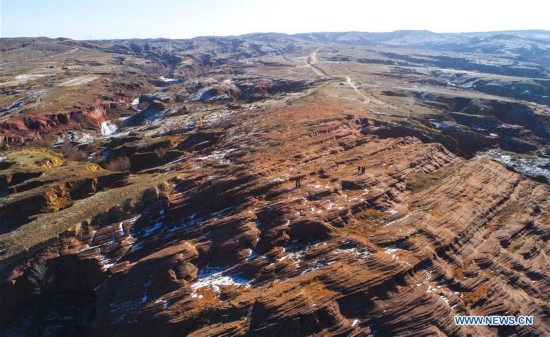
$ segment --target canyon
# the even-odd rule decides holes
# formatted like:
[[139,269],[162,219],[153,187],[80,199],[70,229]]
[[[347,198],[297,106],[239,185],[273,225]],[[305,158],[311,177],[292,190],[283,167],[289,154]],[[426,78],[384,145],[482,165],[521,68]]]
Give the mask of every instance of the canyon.
[[[40,38],[0,39],[0,332],[7,336],[478,336],[542,336],[550,334],[550,248],[550,33],[543,31],[443,34],[420,31],[401,31],[390,33],[253,34],[234,37],[204,37],[186,40],[148,39],[89,41]],[[533,326],[458,326],[452,319],[458,315],[533,316]]]

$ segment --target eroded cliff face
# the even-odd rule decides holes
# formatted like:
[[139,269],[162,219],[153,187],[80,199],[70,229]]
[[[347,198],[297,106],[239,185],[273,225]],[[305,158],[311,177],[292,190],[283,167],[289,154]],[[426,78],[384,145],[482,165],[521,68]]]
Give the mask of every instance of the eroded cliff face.
[[[396,79],[376,67],[334,62],[338,49],[305,48],[308,52],[286,50],[292,56],[278,57],[268,53],[259,70],[281,78],[254,89],[254,100],[219,89],[230,84],[226,78],[200,78],[160,88],[117,130],[98,139],[96,164],[72,161],[55,152],[37,148],[13,149],[1,160],[0,249],[2,283],[0,287],[0,331],[9,336],[41,334],[80,336],[497,336],[549,335],[549,283],[550,187],[506,168],[488,157],[472,155],[477,151],[504,146],[508,132],[542,152],[546,145],[545,127],[548,108],[477,93],[460,92],[464,99],[449,99],[457,88],[447,91],[422,81],[431,95],[419,95],[408,76]],[[532,315],[535,323],[529,326],[456,326],[452,318],[457,315]],[[365,67],[364,87],[346,76],[351,67]],[[234,81],[243,87],[246,78],[258,85],[256,67]],[[506,108],[528,114],[531,122],[521,124]],[[210,86],[217,88],[205,102],[195,93]],[[216,72],[226,70],[219,59],[211,65]],[[470,127],[483,119],[485,131]],[[187,67],[177,61],[171,71]]]
[[21,145],[31,141],[38,141],[44,138],[50,138],[61,132],[66,132],[73,129],[101,129],[101,124],[109,119],[108,112],[113,111],[118,107],[116,102],[99,100],[82,106],[78,106],[71,110],[39,112],[28,116],[17,116],[3,120],[0,124],[0,144],[5,145]]

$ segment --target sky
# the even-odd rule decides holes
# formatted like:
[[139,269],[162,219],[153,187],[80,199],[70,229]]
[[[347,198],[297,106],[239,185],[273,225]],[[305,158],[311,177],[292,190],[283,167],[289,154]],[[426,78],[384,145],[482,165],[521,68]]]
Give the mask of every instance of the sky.
[[550,30],[550,2],[546,0],[497,1],[487,0],[462,0],[458,1],[432,0],[276,0],[58,0],[0,0],[0,37],[31,37],[44,36],[53,38],[62,37],[77,39],[156,38],[186,38],[215,35],[221,36],[236,35],[258,32],[277,32],[284,33],[356,31],[383,32],[407,29],[422,29],[437,32],[468,32],[535,29]]

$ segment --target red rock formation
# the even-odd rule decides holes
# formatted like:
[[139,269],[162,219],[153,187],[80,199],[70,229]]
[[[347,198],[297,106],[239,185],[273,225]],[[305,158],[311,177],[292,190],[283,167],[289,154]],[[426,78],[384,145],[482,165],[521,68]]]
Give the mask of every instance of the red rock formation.
[[[93,292],[95,298],[94,334],[99,335],[163,335],[186,334],[196,336],[229,335],[285,336],[318,335],[478,335],[495,336],[499,333],[544,335],[547,331],[545,308],[548,298],[545,251],[539,248],[548,229],[549,187],[531,181],[488,159],[461,160],[438,144],[424,144],[413,137],[381,139],[360,133],[360,125],[333,114],[331,107],[317,107],[316,113],[327,118],[285,131],[285,137],[273,131],[285,127],[278,122],[289,114],[307,120],[310,108],[298,107],[270,112],[273,118],[258,123],[258,129],[267,128],[271,131],[249,140],[247,150],[235,147],[230,138],[179,163],[178,170],[228,159],[233,164],[204,176],[184,178],[169,192],[165,201],[150,204],[146,210],[134,217],[112,223],[100,222],[98,228],[60,240],[58,253],[42,256],[53,280],[45,289],[48,293]],[[456,315],[534,315],[534,326],[499,328],[455,326],[452,317]],[[21,303],[34,297],[29,294],[31,269],[23,266],[4,283],[7,304]],[[436,174],[440,179],[419,186],[416,180]],[[303,174],[302,187],[297,189],[290,178]],[[262,148],[262,144],[279,139],[277,147]],[[357,174],[357,166],[366,166],[365,174]],[[248,160],[255,160],[256,166],[247,166]],[[419,187],[410,191],[409,183]],[[309,144],[307,148],[295,144]]]
[[117,103],[112,101],[98,100],[76,109],[62,111],[48,112],[40,112],[30,115],[13,117],[3,121],[0,124],[0,142],[5,145],[19,145],[31,140],[37,140],[48,134],[56,134],[71,129],[79,129],[88,128],[101,129],[101,123],[109,119],[108,112],[117,108]]

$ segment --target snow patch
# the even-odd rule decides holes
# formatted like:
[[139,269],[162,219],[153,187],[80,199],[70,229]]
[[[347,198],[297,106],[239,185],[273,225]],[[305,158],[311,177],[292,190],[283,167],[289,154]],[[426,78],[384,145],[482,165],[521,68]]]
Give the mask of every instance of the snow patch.
[[510,167],[522,174],[532,177],[542,176],[550,181],[550,158],[538,157],[537,156],[521,155],[513,153],[507,153],[497,150],[491,150],[478,154],[475,158],[484,157],[489,157],[499,162],[508,167]]
[[391,255],[393,260],[397,260],[398,258],[398,257],[395,253],[399,251],[404,251],[404,250],[399,248],[393,247],[388,247],[384,249],[384,252],[389,255]]
[[172,82],[176,82],[180,80],[176,79],[170,78],[163,77],[165,76],[160,76],[160,79],[164,82],[168,82],[166,83]]
[[163,309],[167,309],[169,305],[168,302],[169,301],[164,300],[162,297],[158,299],[153,303],[161,303],[163,305]]
[[367,248],[363,248],[359,249],[354,247],[352,248],[344,248],[346,249],[338,248],[333,250],[332,252],[337,255],[346,254],[354,255],[355,256],[362,259],[366,259],[370,254],[370,253]]
[[217,160],[224,159],[226,155],[237,150],[236,148],[229,148],[225,150],[218,150],[214,151],[209,155],[203,156],[196,158],[199,160],[212,160],[210,159]]
[[328,259],[322,258],[318,258],[320,259],[315,259],[307,268],[300,273],[300,275],[304,275],[311,272],[315,271],[325,266],[332,264],[335,261],[329,261]]
[[113,266],[117,264],[118,260],[114,261],[108,261],[110,260],[106,258],[105,255],[101,254],[99,256],[100,261],[99,262],[103,265],[102,268],[103,271],[107,271],[109,269]]
[[239,276],[230,274],[226,274],[225,272],[215,268],[209,268],[207,267],[199,272],[198,279],[191,287],[192,291],[191,298],[199,298],[203,297],[196,292],[202,288],[208,288],[218,293],[221,291],[220,286],[224,286],[233,285],[237,287],[250,287],[250,280],[245,279]]
[[137,98],[136,98],[132,101],[131,105],[134,110],[139,111],[138,106],[139,108],[140,101],[139,97]]
[[434,119],[430,119],[429,121],[436,129],[444,131],[454,130],[459,128],[454,122],[448,121],[438,120]]
[[420,272],[426,275],[427,279],[431,279],[432,275],[432,272],[430,271],[425,270],[421,270]]
[[163,222],[159,221],[153,226],[154,227],[148,228],[144,231],[144,237],[146,237],[150,235],[154,232],[161,228]]
[[404,216],[388,223],[383,226],[386,227],[387,227],[395,223],[400,222],[408,218],[409,216],[409,214],[408,214]]
[[103,136],[109,136],[115,133],[118,129],[118,127],[111,121],[106,121],[101,123],[101,132]]
[[247,258],[248,261],[256,259],[259,255],[256,253],[258,252],[256,252],[251,249],[247,249],[248,253]]
[[92,243],[94,239],[95,235],[97,231],[95,230],[93,230],[92,233],[91,240],[90,238],[90,243]]

